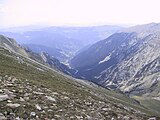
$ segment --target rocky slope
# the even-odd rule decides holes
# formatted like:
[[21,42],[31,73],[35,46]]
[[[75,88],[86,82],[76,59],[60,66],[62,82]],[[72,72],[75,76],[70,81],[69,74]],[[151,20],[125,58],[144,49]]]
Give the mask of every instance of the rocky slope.
[[[13,52],[18,53],[26,57],[30,58],[34,60],[50,67],[58,71],[60,71],[66,74],[70,75],[74,75],[74,73],[77,72],[73,69],[72,69],[65,65],[55,58],[50,56],[48,53],[42,52],[40,54],[36,53],[29,49],[21,46],[13,39],[6,37],[2,35],[0,35],[0,46]],[[23,62],[24,61],[19,58],[16,59],[19,59],[19,62]]]
[[17,43],[14,39],[6,37],[2,35],[0,35],[0,46],[5,48],[11,51],[13,51],[21,54],[25,56],[28,56],[25,50],[19,45]]
[[[96,119],[100,119],[105,120],[107,119],[124,120],[132,119],[137,120],[145,120],[150,118],[153,113],[149,110],[142,106],[136,101],[122,94],[99,87],[91,83],[80,80],[74,79],[70,77],[56,71],[36,61],[16,52],[7,49],[3,47],[0,47],[0,119],[4,120],[6,119],[17,120],[30,119],[34,120],[49,119],[56,120],[65,119],[72,120],[70,119],[76,120],[85,119],[83,120]],[[155,117],[152,119],[156,119]]]
[[42,51],[40,55],[42,59],[43,62],[44,60],[44,64],[48,65],[49,67],[53,68],[58,71],[60,71],[71,76],[75,76],[74,75],[76,72],[77,71],[73,69],[71,68],[70,68],[62,63],[58,60],[53,57],[52,57],[47,53],[43,52]]
[[112,35],[106,39],[95,44],[86,50],[80,53],[75,57],[71,61],[72,66],[79,70],[77,74],[78,77],[88,79],[96,83],[109,88],[115,89],[119,89],[124,92],[136,95],[141,95],[158,99],[160,98],[160,91],[159,87],[160,83],[160,30],[160,24],[152,23],[150,24],[132,27],[119,32]]
[[100,119],[119,119],[117,120],[125,119],[123,120],[132,119],[147,119],[147,116],[144,114],[129,107],[126,107],[121,104],[116,105],[109,102],[105,102],[101,100],[97,100],[90,96],[83,100],[79,98],[74,97],[74,95],[66,92],[60,93],[47,88],[42,85],[38,86],[27,80],[24,80],[18,79],[12,76],[6,76],[8,75],[1,77],[0,88],[1,91],[0,96],[0,109],[1,107],[0,114],[0,119],[10,119],[12,120],[17,119],[21,120],[22,119],[58,119],[75,119],[79,120],[82,119],[86,119],[86,120],[95,118]]

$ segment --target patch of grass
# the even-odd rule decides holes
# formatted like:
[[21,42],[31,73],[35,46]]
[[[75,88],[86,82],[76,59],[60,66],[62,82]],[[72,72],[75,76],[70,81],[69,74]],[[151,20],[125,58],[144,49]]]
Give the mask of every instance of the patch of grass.
[[[150,111],[146,108],[142,106],[141,106],[132,99],[124,95],[114,91],[110,91],[100,87],[90,87],[83,85],[79,85],[81,84],[77,82],[70,79],[70,78],[56,72],[46,67],[45,66],[21,56],[14,53],[10,53],[9,51],[2,49],[0,49],[0,76],[6,76],[4,75],[15,76],[19,79],[24,80],[28,79],[31,82],[37,86],[41,87],[42,86],[46,87],[52,90],[52,91],[56,91],[63,94],[64,92],[68,94],[69,94],[71,99],[75,99],[77,98],[83,101],[83,100],[87,100],[90,95],[94,100],[100,101],[98,100],[109,102],[113,104],[120,103],[124,105],[132,107],[146,113],[150,115]],[[16,56],[21,58],[22,60],[23,58],[24,63],[19,63],[16,57]],[[64,108],[66,103],[62,102],[60,107]],[[44,71],[42,71],[36,68],[40,68]],[[78,109],[81,106],[77,105]]]
[[145,106],[145,107],[151,111],[153,115],[157,115],[160,116],[160,101],[154,99],[148,98],[144,97],[146,98],[139,96],[133,96],[131,97],[139,101],[141,105]]
[[[17,59],[15,58],[13,59],[14,56],[7,51],[5,50],[1,50],[0,57],[0,75],[2,76],[7,75],[11,76],[15,76],[20,79],[25,80],[27,79],[33,82],[33,84],[39,85],[40,86],[42,85],[50,88],[55,91],[61,92],[65,92],[72,93],[76,95],[79,95],[76,93],[81,93],[82,96],[81,97],[87,96],[89,93],[85,91],[80,89],[68,78],[51,70],[47,70],[46,72],[46,68],[42,68],[44,67],[36,64],[37,63],[32,63],[26,59],[24,63],[18,63],[18,61],[14,59]],[[45,69],[43,72],[37,69],[37,67],[42,67],[40,68]]]

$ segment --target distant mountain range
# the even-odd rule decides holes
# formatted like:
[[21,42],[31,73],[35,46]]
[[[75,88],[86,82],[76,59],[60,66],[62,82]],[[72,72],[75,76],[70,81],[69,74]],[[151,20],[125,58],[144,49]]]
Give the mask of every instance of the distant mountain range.
[[[99,41],[92,45],[87,45],[77,52],[74,57],[68,56],[68,60],[71,59],[69,62],[71,67],[67,66],[60,61],[52,54],[48,53],[54,51],[54,54],[65,58],[62,53],[67,50],[73,55],[72,47],[67,42],[68,38],[55,45],[63,44],[57,48],[53,46],[54,42],[51,38],[53,34],[56,39],[64,38],[52,33],[51,28],[44,29],[51,32],[34,31],[28,32],[33,38],[45,39],[50,39],[47,44],[43,41],[40,45],[32,43],[20,45],[13,39],[0,35],[0,61],[0,79],[4,79],[11,80],[5,76],[6,74],[18,76],[23,79],[33,79],[37,86],[41,84],[45,84],[56,90],[62,89],[64,94],[66,90],[69,91],[66,96],[70,97],[73,96],[73,100],[77,99],[74,95],[78,95],[78,99],[82,98],[83,102],[81,101],[80,105],[84,105],[87,110],[86,104],[89,106],[93,104],[92,108],[100,107],[101,110],[105,104],[109,102],[114,102],[114,107],[109,106],[104,110],[109,112],[111,108],[119,111],[115,113],[117,117],[126,111],[127,115],[129,111],[133,118],[139,119],[143,118],[145,119],[150,117],[140,112],[132,112],[135,108],[146,113],[158,116],[160,109],[160,24],[152,23],[151,24],[141,25],[120,30],[103,40]],[[86,103],[90,94],[94,95],[98,99],[88,103]],[[108,113],[105,117],[103,112],[100,117],[95,113],[97,118],[112,118],[112,116],[107,117]],[[87,81],[78,80],[71,77],[72,76],[86,80]],[[121,107],[121,104],[131,106],[131,108]],[[102,106],[98,106],[104,102],[99,102],[100,99],[106,100]],[[69,79],[74,79],[75,83],[67,80]],[[86,91],[87,93],[87,98],[83,96]],[[98,103],[98,105],[94,106],[94,102]],[[59,47],[65,48],[62,51]],[[99,85],[101,86],[96,86],[93,82]],[[78,101],[74,102],[79,105]],[[121,114],[118,113],[121,109]],[[68,47],[64,46],[66,43]],[[119,116],[121,117],[123,120],[123,116]],[[1,87],[5,87],[5,85]],[[83,90],[83,92],[79,91]],[[65,102],[65,104],[69,104]]]
[[[66,66],[62,64],[56,59],[43,52],[40,54],[35,53],[28,49],[21,46],[17,44],[15,40],[4,36],[0,34],[0,104],[0,119],[4,120],[11,119],[9,120],[18,119],[82,119],[103,119],[101,120],[110,119],[127,119],[144,120],[152,118],[159,119],[159,110],[153,110],[149,107],[143,106],[137,101],[117,91],[108,90],[94,84],[86,81],[73,78],[71,76],[67,76],[71,73]],[[67,74],[63,74],[63,72]]]
[[15,28],[2,30],[1,31],[0,33],[9,37],[16,39],[19,43],[29,47],[32,50],[39,53],[43,51],[48,53],[58,59],[62,62],[64,63],[68,63],[68,62],[75,54],[77,52],[84,47],[92,44],[107,37],[112,34],[120,30],[123,27],[106,25],[107,26],[83,27],[46,27],[48,28],[39,27],[35,26],[35,28],[30,26],[30,27]]
[[70,62],[71,66],[78,70],[76,77],[90,80],[98,84],[107,88],[114,89],[119,89],[124,92],[134,95],[142,95],[146,97],[151,97],[160,100],[160,24],[152,23],[150,24],[137,26],[125,29],[110,36],[106,39],[98,42],[93,45],[92,46],[76,55]]
[[62,63],[57,59],[51,56],[47,53],[46,52],[36,53],[29,49],[21,46],[17,43],[14,39],[6,37],[2,35],[0,35],[0,47],[6,48],[7,49],[13,52],[18,53],[24,56],[32,59],[43,64],[52,68],[58,71],[60,71],[66,74],[70,75],[74,75],[74,74],[76,71],[70,68]]

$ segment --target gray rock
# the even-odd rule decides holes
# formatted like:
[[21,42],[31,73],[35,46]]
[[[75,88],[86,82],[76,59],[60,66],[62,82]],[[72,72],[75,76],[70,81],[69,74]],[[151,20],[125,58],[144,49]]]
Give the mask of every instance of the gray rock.
[[21,120],[20,117],[16,117],[15,119],[17,120]]
[[43,95],[45,93],[33,91],[33,93],[39,95]]
[[36,109],[41,111],[43,109],[37,104],[35,105]]
[[7,100],[8,104],[9,103],[13,102],[11,100]]
[[7,106],[11,108],[15,108],[20,107],[20,104],[16,103],[15,104],[9,103],[5,106]]
[[14,87],[14,84],[10,83],[6,84],[7,87]]
[[0,120],[7,120],[7,119],[1,112],[0,115]]
[[103,111],[108,111],[108,108],[102,108]]
[[21,97],[20,96],[20,101],[22,102],[26,101]]
[[46,98],[50,101],[56,102],[55,98],[54,98],[50,96],[46,96]]
[[36,115],[36,113],[35,112],[31,112],[30,115],[31,117],[35,117]]
[[0,101],[4,101],[9,99],[9,97],[6,93],[5,95],[1,94],[0,95]]
[[151,117],[153,118],[149,118],[148,120],[157,120],[156,117]]
[[0,93],[3,93],[3,90],[0,89]]
[[31,93],[25,93],[24,96],[26,97],[31,95]]
[[83,116],[77,116],[75,117],[79,120],[82,120],[83,118]]

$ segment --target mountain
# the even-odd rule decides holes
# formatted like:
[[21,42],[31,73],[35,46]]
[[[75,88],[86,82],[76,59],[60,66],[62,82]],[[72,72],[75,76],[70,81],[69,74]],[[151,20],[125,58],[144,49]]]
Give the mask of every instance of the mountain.
[[[7,36],[15,39],[21,44],[25,44],[25,46],[27,46],[32,50],[36,52],[38,51],[39,53],[43,51],[43,52],[47,52],[52,56],[53,56],[62,62],[67,64],[68,62],[75,54],[77,52],[84,47],[94,43],[105,38],[110,35],[116,32],[122,28],[118,26],[113,26],[107,25],[105,26],[85,27],[54,27],[38,28],[37,25],[35,29],[32,29],[35,27],[25,27],[24,30],[22,26],[22,28],[17,28],[9,30],[10,29],[5,30],[1,30],[1,32],[0,33]],[[28,29],[31,28],[31,30]],[[56,50],[57,52],[54,51]],[[58,55],[57,53],[58,51]]]
[[[38,61],[35,56],[37,55],[37,58],[43,58],[46,62],[50,63],[47,59],[49,57],[46,53],[42,53],[41,57],[39,55],[28,50],[28,51],[17,45],[17,43],[12,39],[8,38],[2,35],[0,38],[0,101],[0,119],[4,120],[9,119],[13,120],[16,119],[103,119],[101,120],[110,119],[130,119],[145,120],[151,118],[156,120],[156,115],[158,120],[159,113],[154,112],[139,104],[136,100],[132,99],[121,93],[117,91],[108,90],[89,82],[73,78],[62,73]],[[19,50],[23,49],[27,53],[28,57],[20,53]],[[53,61],[51,57],[51,61]]]
[[86,50],[80,53],[73,58],[70,62],[73,67],[78,70],[77,75],[78,78],[88,79],[98,84],[107,88],[114,89],[118,89],[124,92],[129,94],[133,97],[137,96],[142,97],[141,100],[145,98],[146,99],[154,100],[160,100],[160,24],[154,23],[150,23],[152,24],[141,25],[125,29],[110,36],[106,39],[98,42],[93,45]]
[[6,37],[2,35],[0,35],[0,46],[5,48],[11,51],[12,51],[25,55],[23,56],[28,56],[25,50],[19,45],[17,43],[14,39]]
[[71,68],[70,68],[62,63],[57,59],[53,57],[51,57],[48,53],[42,52],[40,55],[45,63],[50,66],[50,67],[62,72],[66,74],[71,75],[71,76],[75,74],[76,70],[75,70]]
[[69,59],[69,56],[66,56],[63,52],[62,50],[53,48],[52,47],[48,47],[43,45],[31,44],[21,44],[22,46],[31,50],[37,53],[45,52],[49,54],[51,56],[52,56],[61,61]]
[[[39,53],[41,54],[36,53],[29,49],[21,46],[13,39],[6,37],[2,35],[0,35],[0,46],[9,50],[15,53],[18,53],[24,56],[32,59],[48,66],[55,69],[55,70],[60,71],[66,74],[71,75],[75,75],[73,74],[77,71],[70,68],[62,63],[57,59],[53,57],[51,57],[48,53],[44,52]],[[23,60],[20,60],[22,59],[17,58],[20,62]]]

